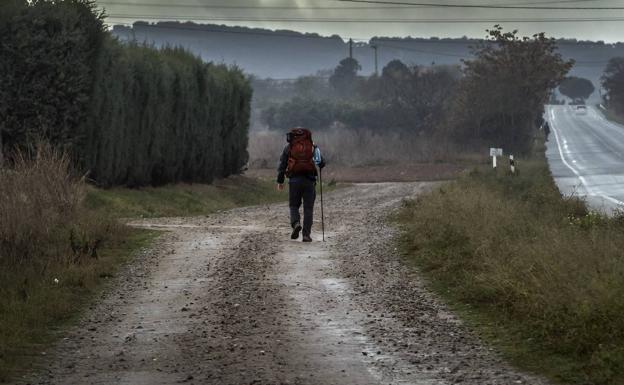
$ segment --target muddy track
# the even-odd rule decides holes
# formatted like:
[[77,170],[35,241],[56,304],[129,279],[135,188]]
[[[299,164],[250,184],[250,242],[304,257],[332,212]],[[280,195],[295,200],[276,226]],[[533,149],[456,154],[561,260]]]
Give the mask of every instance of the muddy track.
[[48,355],[41,370],[23,383],[38,384],[320,384],[547,384],[544,380],[522,374],[511,368],[464,327],[424,285],[416,272],[402,264],[392,242],[397,230],[383,220],[406,197],[414,196],[431,185],[420,183],[361,184],[327,195],[327,243],[319,242],[318,232],[313,235],[317,242],[306,244],[290,240],[284,204],[232,210],[205,218],[158,219],[138,222],[133,225],[168,230],[151,250],[143,254],[116,279],[116,283]]

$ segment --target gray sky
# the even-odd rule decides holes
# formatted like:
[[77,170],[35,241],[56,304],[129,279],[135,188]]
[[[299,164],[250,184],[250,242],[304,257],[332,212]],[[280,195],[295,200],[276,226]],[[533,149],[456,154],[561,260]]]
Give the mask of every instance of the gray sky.
[[[624,10],[535,10],[416,7],[342,2],[337,0],[186,0],[171,2],[160,0],[97,0],[98,4],[106,8],[109,24],[127,24],[137,20],[155,21],[159,20],[174,20],[258,27],[273,29],[289,29],[304,32],[315,32],[325,35],[338,34],[345,38],[368,39],[373,36],[454,37],[483,37],[486,29],[499,22],[507,29],[519,29],[524,36],[543,31],[552,36],[612,42],[624,40]],[[562,7],[624,7],[624,0],[450,0],[420,0],[421,2],[440,4],[519,5]],[[545,19],[575,19],[571,22],[542,21]],[[461,23],[456,20],[480,20],[476,23]],[[422,21],[449,20],[453,22],[427,23]],[[616,21],[600,20],[606,18],[622,18]],[[377,21],[373,23],[360,22],[367,19]],[[409,2],[418,2],[419,0],[395,0]],[[313,22],[306,22],[302,19],[317,19]],[[582,22],[577,19],[592,19],[588,22]],[[514,21],[520,19],[524,22]]]

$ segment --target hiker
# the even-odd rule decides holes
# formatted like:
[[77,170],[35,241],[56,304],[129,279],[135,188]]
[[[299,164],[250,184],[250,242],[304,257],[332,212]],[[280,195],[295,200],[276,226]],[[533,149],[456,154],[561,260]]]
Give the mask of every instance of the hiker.
[[[291,239],[298,239],[301,231],[303,231],[302,242],[311,242],[311,231],[313,220],[313,212],[316,195],[317,166],[321,169],[326,165],[319,149],[313,142],[311,132],[303,128],[294,128],[287,135],[287,144],[281,155],[278,168],[277,185],[278,191],[284,191],[285,176],[289,178],[289,197],[290,221],[292,228]],[[299,209],[303,201],[304,216],[303,226],[301,226]]]

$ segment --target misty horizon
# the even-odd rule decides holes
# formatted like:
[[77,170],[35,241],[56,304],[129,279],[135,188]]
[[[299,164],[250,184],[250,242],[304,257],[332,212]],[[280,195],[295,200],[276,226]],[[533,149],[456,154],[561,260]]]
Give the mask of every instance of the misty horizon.
[[109,1],[96,1],[97,6],[106,11],[108,25],[130,25],[136,21],[156,22],[161,21],[191,21],[202,24],[219,24],[276,30],[294,30],[304,33],[317,33],[323,36],[340,35],[343,39],[368,40],[374,36],[459,38],[464,36],[477,39],[485,37],[485,30],[495,24],[502,24],[507,30],[518,29],[523,36],[541,32],[559,39],[572,39],[598,41],[609,43],[622,41],[620,30],[624,17],[624,9],[587,9],[592,8],[622,8],[622,3],[616,0],[570,1],[529,1],[445,2],[440,4],[510,6],[524,5],[540,7],[581,8],[575,9],[489,9],[418,7],[376,4],[360,4],[336,0],[318,1],[301,0],[290,2],[283,2],[262,0],[255,3],[243,2],[230,2],[226,3],[194,1],[178,4],[157,3],[147,0],[130,2]]

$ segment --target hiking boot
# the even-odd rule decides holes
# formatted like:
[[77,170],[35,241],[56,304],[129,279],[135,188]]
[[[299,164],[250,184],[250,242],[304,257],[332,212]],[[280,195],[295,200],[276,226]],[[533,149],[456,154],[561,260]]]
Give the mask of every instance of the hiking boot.
[[291,234],[291,239],[295,240],[299,238],[299,235],[302,229],[302,227],[300,224],[296,224],[293,229],[292,233]]
[[310,235],[305,235],[304,233],[302,241],[305,242],[312,242],[312,237],[311,239]]

